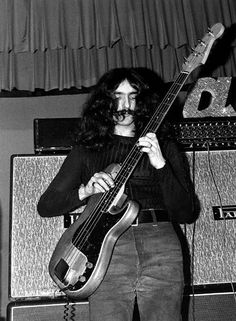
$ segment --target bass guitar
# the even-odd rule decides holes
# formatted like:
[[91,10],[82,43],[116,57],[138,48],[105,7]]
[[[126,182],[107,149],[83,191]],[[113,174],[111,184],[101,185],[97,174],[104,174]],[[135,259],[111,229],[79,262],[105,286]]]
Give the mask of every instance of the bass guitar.
[[[130,177],[143,154],[136,142],[122,163],[111,165],[105,170],[113,175],[114,179],[115,187],[104,193],[93,195],[90,199],[85,209],[79,218],[64,232],[57,245],[52,255],[49,265],[49,272],[51,277],[61,290],[68,296],[72,298],[81,299],[86,298],[93,293],[102,281],[104,277],[110,261],[113,249],[118,238],[124,231],[128,229],[138,215],[139,207],[137,203],[126,199],[124,192],[125,185]],[[224,29],[223,24],[217,23],[206,34],[183,64],[182,70],[162,101],[157,107],[153,115],[140,136],[144,136],[149,132],[156,132],[183,85],[192,71],[201,64],[205,63],[214,42],[223,33]]]

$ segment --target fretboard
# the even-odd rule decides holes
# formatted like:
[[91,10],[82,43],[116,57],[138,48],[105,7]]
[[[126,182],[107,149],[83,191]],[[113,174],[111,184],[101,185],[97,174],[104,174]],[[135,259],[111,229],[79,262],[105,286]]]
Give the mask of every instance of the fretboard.
[[[190,74],[186,72],[181,72],[174,83],[172,85],[165,96],[162,101],[158,106],[155,111],[148,123],[145,127],[140,136],[141,137],[145,136],[149,132],[157,133],[156,132],[160,126],[169,110],[175,99]],[[117,175],[115,180],[116,186],[121,186],[125,184],[134,170],[139,161],[143,154],[140,150],[140,148],[138,145],[138,139],[126,157],[124,161],[121,166],[120,170]]]

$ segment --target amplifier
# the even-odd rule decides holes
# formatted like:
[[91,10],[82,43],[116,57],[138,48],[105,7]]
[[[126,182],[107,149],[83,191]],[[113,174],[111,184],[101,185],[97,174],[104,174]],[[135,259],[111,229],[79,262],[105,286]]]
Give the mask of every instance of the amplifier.
[[[189,295],[185,294],[183,298],[182,311],[182,321],[235,321],[236,311],[236,304],[235,295],[232,290],[229,292],[207,292]],[[139,311],[137,305],[135,304],[133,319],[132,321],[140,321]]]
[[[9,303],[7,307],[7,321],[66,321],[89,321],[89,304],[87,301],[75,302],[74,303],[61,300],[33,301],[17,301]],[[236,313],[236,305],[233,292],[225,292],[219,293],[210,293],[191,295],[184,295],[182,313],[183,317],[183,321],[234,321]],[[138,310],[136,306],[135,307],[133,321],[140,321]]]
[[[62,155],[13,155],[11,159],[11,205],[10,216],[11,220],[10,229],[10,277],[9,296],[16,299],[20,298],[55,297],[63,295],[50,278],[48,271],[48,264],[53,251],[60,237],[65,230],[73,221],[75,213],[67,215],[67,219],[63,217],[42,218],[38,215],[36,207],[39,198],[56,174],[66,156]],[[225,283],[236,280],[235,260],[236,228],[236,184],[236,150],[222,150],[220,151],[211,151],[209,155],[206,151],[186,152],[182,153],[187,159],[193,179],[196,193],[200,203],[200,210],[199,217],[195,224],[183,226],[183,230],[189,247],[193,266],[192,274],[194,285]],[[212,178],[212,171],[218,187],[217,191]],[[218,192],[220,194],[223,211],[221,211]],[[209,158],[212,167],[210,172],[209,165]],[[232,209],[227,212],[227,208]]]
[[34,119],[34,148],[35,154],[51,154],[68,153],[71,149],[74,143],[75,139],[76,132],[81,118],[46,118],[44,119]]
[[182,321],[233,321],[235,320],[236,312],[236,307],[235,294],[232,292],[227,292],[219,293],[215,292],[217,293],[213,293],[197,294],[188,296],[184,296],[183,305],[183,312]]
[[74,320],[79,321],[89,321],[89,304],[87,301],[73,302],[74,303],[61,300],[33,301],[29,301],[17,301],[9,303],[7,307],[7,320],[10,321],[66,321],[70,321]]
[[189,118],[179,122],[172,122],[171,124],[174,134],[182,149],[187,151],[198,150],[209,150],[236,149],[236,117],[220,117],[212,118]]
[[[236,117],[214,117],[210,118],[189,118],[176,122],[172,121],[170,124],[172,131],[178,142],[182,150],[190,151],[195,150],[203,150],[212,149],[210,150],[232,149],[236,149]],[[74,143],[77,129],[81,118],[54,118],[50,119],[34,119],[34,148],[35,154],[49,154],[68,153],[71,149]]]

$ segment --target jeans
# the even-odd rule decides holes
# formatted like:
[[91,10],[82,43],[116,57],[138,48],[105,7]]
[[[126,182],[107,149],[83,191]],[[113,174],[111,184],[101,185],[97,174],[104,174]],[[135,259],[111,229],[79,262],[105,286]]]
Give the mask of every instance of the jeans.
[[90,306],[90,321],[132,321],[135,297],[137,297],[137,302],[141,321],[181,321],[181,308],[184,282],[181,245],[171,223],[167,222],[161,222],[154,226],[150,223],[141,224],[138,226],[132,226],[117,240],[107,272],[101,284],[89,298]]

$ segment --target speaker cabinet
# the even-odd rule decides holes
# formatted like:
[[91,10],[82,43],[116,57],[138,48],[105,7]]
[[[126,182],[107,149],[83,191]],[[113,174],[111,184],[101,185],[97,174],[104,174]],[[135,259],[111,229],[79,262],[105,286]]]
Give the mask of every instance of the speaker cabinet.
[[[184,295],[182,309],[182,321],[234,321],[236,314],[236,303],[233,292],[222,292],[216,293],[210,293],[190,295]],[[140,321],[140,318],[138,308],[136,303],[135,306],[133,320],[131,321]]]
[[194,224],[184,226],[185,233],[187,238],[190,251],[193,269],[192,276],[194,285],[225,283],[236,282],[236,253],[235,249],[236,239],[236,150],[220,150],[214,151],[185,152],[190,166],[191,175],[195,188],[196,194],[200,204],[199,217]]
[[206,294],[198,294],[194,296],[185,296],[183,303],[183,321],[234,321],[236,314],[236,302],[233,293],[210,293]]
[[10,321],[68,321],[72,320],[81,321],[89,321],[89,306],[88,302],[82,302],[68,303],[65,301],[41,302],[43,301],[29,302],[26,301],[22,302],[13,302],[8,305],[7,310],[7,320]]
[[[54,298],[62,295],[51,279],[48,272],[48,264],[52,253],[60,237],[65,230],[64,217],[42,218],[37,213],[36,206],[39,198],[59,169],[65,157],[60,155],[41,156],[37,155],[13,155],[11,161],[11,201],[10,252],[10,291],[9,296],[13,298],[50,297]],[[214,185],[211,172],[209,168],[208,152],[187,152],[186,154],[194,180],[195,189],[201,205],[199,217],[195,225],[183,226],[193,261],[193,274],[194,284],[226,283],[232,281],[236,282],[235,257],[236,231],[236,219],[214,220],[213,207],[220,205],[218,193]],[[232,150],[212,151],[210,155],[212,171],[219,190],[221,201],[224,206],[236,206],[236,200],[236,152]]]
[[52,253],[60,237],[64,231],[64,226],[63,217],[42,218],[38,215],[36,207],[39,198],[59,169],[65,157],[66,156],[12,156],[11,163],[11,209],[10,250],[10,291],[9,296],[13,298],[53,297],[62,295],[50,277],[48,271],[48,264]]

